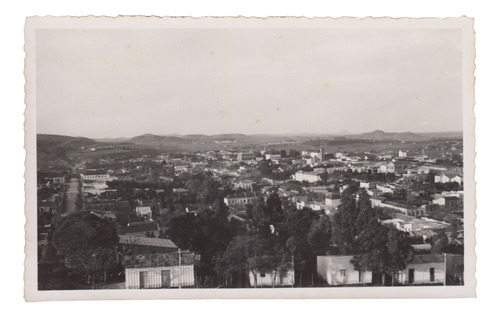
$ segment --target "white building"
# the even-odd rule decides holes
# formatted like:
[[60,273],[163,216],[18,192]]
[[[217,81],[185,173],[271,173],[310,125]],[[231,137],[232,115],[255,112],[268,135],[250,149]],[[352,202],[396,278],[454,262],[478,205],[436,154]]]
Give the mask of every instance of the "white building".
[[195,286],[194,264],[197,259],[193,252],[186,251],[181,253],[179,258],[179,252],[147,254],[125,256],[124,260],[125,272],[125,287],[128,289],[153,289],[157,288],[184,287]]
[[111,179],[109,174],[107,173],[96,174],[92,173],[87,173],[85,174],[81,173],[80,176],[82,180],[101,181],[110,181]]
[[266,160],[280,160],[282,158],[281,155],[282,154],[266,154],[265,157]]
[[250,180],[242,180],[235,182],[233,185],[234,188],[237,189],[241,188],[244,189],[249,189],[251,190],[253,188],[254,182]]
[[152,218],[152,211],[150,206],[139,206],[135,208],[136,214],[139,217],[148,218]]
[[294,174],[294,179],[297,181],[305,181],[313,183],[321,180],[321,176],[314,172],[310,172],[298,171]]
[[317,256],[317,272],[320,277],[330,285],[336,286],[337,285],[345,285],[368,284],[372,284],[372,273],[369,271],[359,271],[355,270],[354,266],[351,262],[353,256],[348,255],[346,256]]
[[244,192],[246,193],[242,193],[232,194],[224,198],[224,203],[228,206],[243,205],[252,204],[258,199],[257,195],[253,192]]
[[[356,270],[351,262],[353,255],[345,256],[317,256],[317,273],[330,285],[345,285],[368,284],[377,283],[373,280],[375,279],[371,271],[360,271]],[[413,260],[408,264],[406,268],[400,271],[395,277],[394,284],[412,285],[443,284],[445,275],[444,259],[444,255],[438,254],[415,254]]]

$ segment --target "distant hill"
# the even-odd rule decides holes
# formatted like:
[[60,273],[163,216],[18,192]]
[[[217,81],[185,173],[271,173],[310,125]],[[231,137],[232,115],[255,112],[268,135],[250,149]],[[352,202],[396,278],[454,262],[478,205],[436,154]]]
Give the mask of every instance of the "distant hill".
[[68,149],[72,149],[85,146],[91,146],[99,143],[92,139],[81,137],[73,137],[60,135],[42,134],[37,134],[37,150],[38,154],[59,155]]
[[145,145],[158,147],[159,146],[163,146],[173,144],[185,143],[186,141],[184,138],[175,136],[163,136],[151,134],[142,134],[144,135],[136,136],[125,141],[130,143]]
[[391,133],[393,132],[387,132],[380,130],[376,130],[368,133],[357,134],[344,136],[347,138],[352,139],[362,139],[376,141],[388,140],[401,141],[424,141],[432,138],[421,134],[417,134],[412,132],[400,132],[402,133],[397,132]]
[[229,141],[239,141],[249,139],[250,137],[246,135],[242,134],[230,134],[208,135],[199,134],[179,135],[162,135],[148,134],[144,134],[125,140],[121,140],[121,142],[128,142],[136,144],[151,146],[156,147],[165,147],[181,145],[185,145],[196,144],[200,142],[206,143],[210,144],[214,142]]

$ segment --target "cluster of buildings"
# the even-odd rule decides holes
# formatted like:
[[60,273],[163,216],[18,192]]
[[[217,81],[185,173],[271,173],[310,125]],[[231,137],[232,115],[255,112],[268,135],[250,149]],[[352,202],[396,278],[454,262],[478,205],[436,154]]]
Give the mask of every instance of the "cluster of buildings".
[[[463,210],[463,169],[459,166],[439,165],[437,159],[423,153],[404,150],[375,153],[351,153],[343,152],[329,153],[322,148],[305,151],[256,151],[226,150],[110,158],[103,158],[79,170],[83,209],[102,219],[119,223],[118,210],[126,210],[132,219],[118,225],[119,244],[124,253],[125,281],[126,288],[196,287],[195,268],[200,259],[198,255],[188,250],[181,251],[173,241],[161,237],[164,229],[154,216],[168,211],[163,199],[168,194],[188,201],[183,208],[186,213],[198,213],[199,209],[188,200],[191,193],[186,180],[190,175],[201,174],[208,175],[217,186],[217,191],[224,196],[223,201],[229,208],[229,218],[244,222],[249,220],[245,210],[259,199],[266,199],[270,193],[277,193],[284,204],[300,210],[309,209],[334,215],[340,207],[342,192],[354,183],[367,191],[373,207],[384,209],[392,218],[383,221],[384,225],[394,227],[424,241],[450,225],[432,218],[432,213],[437,210],[461,217]],[[460,259],[449,255],[419,254],[408,267],[395,277],[398,284],[444,284],[446,271],[455,273],[450,265],[459,266]],[[355,271],[351,256],[336,256],[324,255],[317,258],[317,274],[329,285],[380,284],[382,278],[369,271]],[[63,184],[69,180],[67,175],[46,176],[39,186],[39,192],[50,187],[49,193],[39,198],[39,213],[61,214],[64,191]],[[256,276],[249,273],[250,286],[290,286],[295,284],[295,273],[292,269],[286,272],[261,272]],[[150,185],[132,189],[143,197],[128,201],[116,195],[117,189],[109,186],[112,181],[125,181]],[[449,186],[441,189],[436,184]]]

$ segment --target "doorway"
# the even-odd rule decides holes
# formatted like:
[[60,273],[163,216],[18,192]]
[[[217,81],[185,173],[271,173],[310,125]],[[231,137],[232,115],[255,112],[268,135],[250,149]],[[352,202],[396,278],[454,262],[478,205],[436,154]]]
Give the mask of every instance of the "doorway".
[[414,282],[414,269],[409,269],[409,284],[413,284]]
[[144,289],[146,285],[147,272],[145,271],[141,272],[140,273],[140,282],[139,280],[140,284],[139,287],[140,289]]
[[162,270],[161,273],[162,288],[169,288],[170,286],[170,270]]

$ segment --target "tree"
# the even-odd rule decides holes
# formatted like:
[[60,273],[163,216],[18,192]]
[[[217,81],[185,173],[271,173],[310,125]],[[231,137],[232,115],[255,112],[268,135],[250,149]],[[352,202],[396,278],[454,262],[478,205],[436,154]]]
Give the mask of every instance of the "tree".
[[357,255],[355,255],[352,262],[357,270],[369,270],[375,273],[390,274],[392,277],[392,284],[395,280],[395,275],[406,267],[413,257],[413,249],[404,233],[394,228],[387,228],[380,224],[376,218],[372,218],[364,230],[359,235],[356,239],[356,247]]
[[272,169],[271,162],[268,160],[263,160],[258,164],[258,168],[257,168],[259,172],[261,177],[268,177],[272,175]]
[[434,184],[435,182],[435,176],[436,176],[435,172],[431,171],[429,171],[426,176],[425,181],[431,184]]
[[358,232],[361,232],[370,221],[376,216],[371,204],[370,198],[365,189],[362,189],[361,193],[359,194],[358,205],[359,212],[356,218],[355,223],[356,228]]
[[288,156],[293,157],[291,158],[296,158],[300,157],[300,152],[294,149],[290,149],[288,152]]
[[249,272],[252,276],[254,280],[254,287],[257,287],[257,278],[258,274],[266,272],[279,272],[287,268],[286,263],[287,261],[284,249],[279,244],[277,237],[271,237],[265,238],[258,234],[243,234],[235,237],[229,244],[222,256],[218,258],[215,267],[217,274],[227,280],[235,275],[245,275]]
[[343,191],[341,199],[341,205],[339,209],[339,212],[334,215],[333,221],[332,242],[337,246],[339,254],[348,254],[353,252],[354,240],[358,233],[356,226],[356,221],[359,211],[356,205],[355,196],[357,189],[357,185],[352,185]]
[[99,248],[114,248],[117,244],[119,240],[115,228],[112,223],[88,213],[75,213],[59,219],[55,226],[54,237],[54,245],[59,253],[65,257],[75,252],[93,250]]
[[91,286],[93,290],[95,288],[96,275],[102,273],[104,276],[104,282],[107,283],[107,272],[119,263],[119,259],[116,250],[108,248],[96,248],[98,249],[83,250],[72,253],[65,258],[65,264],[67,268],[86,274],[88,282]]
[[55,247],[64,260],[65,266],[80,273],[86,274],[87,280],[94,289],[96,274],[103,273],[104,277],[104,282],[106,282],[106,272],[118,264],[119,260],[117,251],[118,237],[115,229],[112,223],[87,213],[76,213],[60,219],[56,224],[53,241]]
[[332,223],[329,216],[324,214],[317,219],[313,220],[313,222],[308,233],[308,242],[313,251],[317,255],[325,255],[330,245],[331,241],[332,227]]
[[368,270],[379,273],[384,272],[388,256],[386,247],[387,241],[388,228],[383,226],[374,218],[372,218],[361,233],[358,236],[355,241],[357,253],[353,259],[353,263],[356,269],[360,271],[364,270]]
[[396,274],[406,268],[407,264],[413,259],[413,249],[411,245],[406,237],[406,233],[400,231],[394,228],[391,228],[388,233],[388,240],[386,246],[387,246],[388,262],[386,263],[385,270],[386,272],[391,274],[392,278],[392,284],[394,284]]
[[318,213],[309,209],[298,210],[293,209],[286,212],[284,221],[277,225],[278,231],[278,237],[283,245],[293,252],[294,256],[295,267],[299,273],[308,272],[313,273],[316,269],[316,255],[308,241],[308,235],[313,224],[319,217]]
[[276,224],[277,222],[282,221],[283,217],[282,201],[277,193],[273,193],[271,194],[270,194],[266,201],[266,205],[265,212],[267,220],[272,224]]
[[229,209],[222,199],[219,198],[218,200],[217,198],[211,206],[211,211],[214,216],[218,218],[222,218],[227,219],[227,218],[229,215]]
[[432,238],[432,248],[433,252],[440,253],[447,248],[449,244],[449,240],[447,235],[445,231],[440,231],[436,236]]

